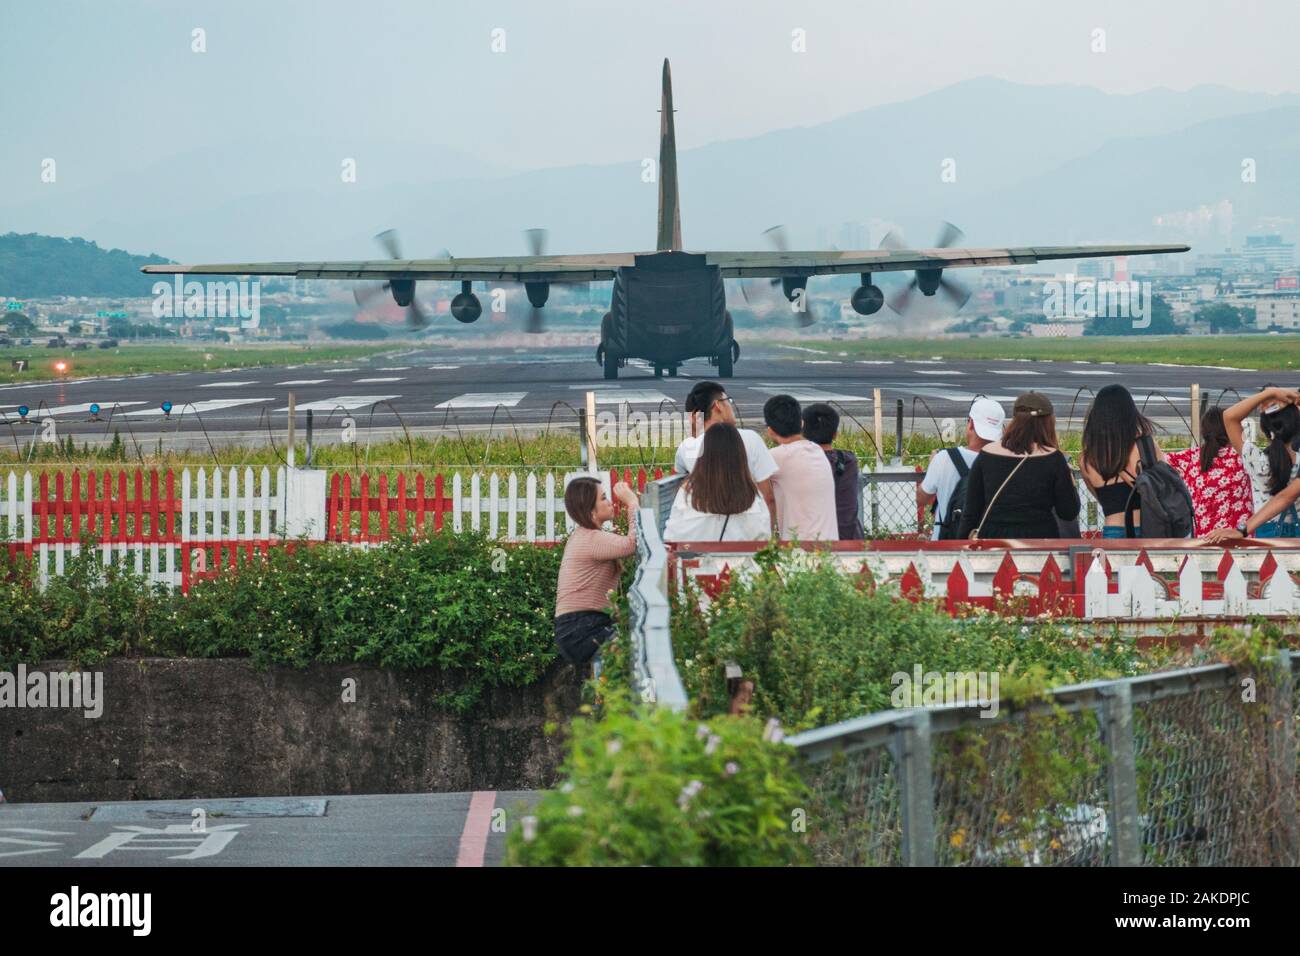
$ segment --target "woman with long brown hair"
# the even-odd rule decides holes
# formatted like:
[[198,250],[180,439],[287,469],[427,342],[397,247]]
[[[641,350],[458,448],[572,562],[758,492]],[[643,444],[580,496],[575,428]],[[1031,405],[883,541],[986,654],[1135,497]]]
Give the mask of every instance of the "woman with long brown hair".
[[745,445],[737,428],[731,424],[719,422],[705,431],[698,457],[675,499],[664,533],[664,541],[724,541],[765,540],[772,535],[770,512],[750,472]]
[[959,538],[1059,538],[1058,520],[1071,521],[1079,514],[1080,502],[1066,459],[1058,449],[1053,406],[1047,398],[1039,393],[1027,392],[1016,398],[1012,417],[1003,429],[1002,439],[984,446],[971,467]]
[[[1132,503],[1134,482],[1140,469],[1141,456],[1140,443],[1149,442],[1156,461],[1166,461],[1164,454],[1154,443],[1155,425],[1139,411],[1129,391],[1123,385],[1113,384],[1098,390],[1085,419],[1080,460],[1080,471],[1102,510],[1104,517],[1102,538],[1126,538],[1126,511]],[[1140,536],[1141,514],[1138,509],[1132,514],[1136,537]]]

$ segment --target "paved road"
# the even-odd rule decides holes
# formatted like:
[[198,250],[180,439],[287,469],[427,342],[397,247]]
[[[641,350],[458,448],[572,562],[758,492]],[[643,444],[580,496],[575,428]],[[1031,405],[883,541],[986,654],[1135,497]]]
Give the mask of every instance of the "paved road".
[[[481,792],[477,793],[271,798],[113,803],[0,804],[0,867],[59,866],[467,866],[498,865],[504,856],[504,837],[501,827],[538,798],[535,792]],[[206,833],[193,832],[195,807],[204,809]]]
[[[668,410],[683,398],[693,381],[713,376],[713,369],[703,360],[688,362],[678,378],[655,379],[653,370],[639,363],[627,367],[617,382],[604,381],[589,349],[559,348],[534,352],[501,348],[454,351],[413,350],[366,360],[206,373],[171,373],[0,387],[0,442],[25,441],[38,431],[37,418],[54,418],[60,434],[73,433],[81,440],[110,435],[114,428],[153,441],[160,437],[201,437],[203,429],[229,439],[265,438],[270,422],[283,434],[288,392],[296,394],[301,423],[310,407],[318,429],[333,429],[348,415],[362,428],[393,429],[401,422],[413,429],[507,430],[510,422],[538,428],[549,422],[572,426],[585,390],[596,389],[601,410],[613,410],[625,403],[640,411]],[[1174,421],[1186,410],[1191,382],[1198,382],[1214,402],[1225,389],[1247,390],[1269,382],[1282,382],[1292,373],[1159,365],[1114,365],[1077,362],[863,359],[780,346],[745,348],[729,388],[746,422],[760,420],[762,404],[770,395],[787,391],[804,401],[831,400],[870,425],[872,389],[881,388],[889,410],[902,398],[909,427],[914,415],[917,430],[934,428],[929,419],[963,415],[972,395],[983,392],[1006,402],[1019,392],[1034,387],[1057,403],[1059,417],[1082,416],[1090,389],[1120,381],[1141,397],[1151,393],[1148,413]],[[101,405],[101,421],[90,421],[89,403]],[[166,400],[175,406],[170,418],[164,418],[159,407]],[[24,423],[16,418],[20,404],[32,409]]]

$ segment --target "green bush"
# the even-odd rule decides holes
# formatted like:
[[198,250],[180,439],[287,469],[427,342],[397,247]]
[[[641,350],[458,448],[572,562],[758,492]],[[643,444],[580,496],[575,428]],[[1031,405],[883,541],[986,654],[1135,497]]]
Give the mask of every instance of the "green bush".
[[544,795],[533,814],[523,818],[508,834],[507,862],[512,865],[749,866],[805,863],[808,851],[799,830],[810,799],[797,770],[794,750],[778,742],[757,718],[716,716],[705,723],[671,710],[629,704],[624,694],[607,695],[601,717],[573,720],[562,785]]
[[724,669],[727,662],[739,663],[746,679],[755,681],[754,708],[793,727],[823,725],[889,708],[895,672],[911,673],[917,663],[926,671],[1000,671],[1004,680],[1040,667],[1053,685],[1140,673],[1153,663],[1139,653],[1133,641],[1116,636],[1098,637],[1067,621],[1031,623],[989,614],[955,619],[933,605],[902,600],[891,589],[863,589],[861,581],[840,572],[832,563],[793,555],[786,549],[760,552],[755,574],[734,576],[728,589],[701,611],[696,590],[688,586],[674,601],[673,638],[679,669],[694,707],[701,716],[727,711],[729,702]]
[[459,711],[472,706],[488,686],[524,686],[538,680],[553,662],[553,610],[561,549],[525,545],[506,548],[478,536],[441,534],[364,551],[333,545],[274,548],[267,557],[195,582],[188,596],[173,593],[127,571],[101,567],[98,549],[87,547],[42,589],[35,586],[30,562],[11,561],[0,587],[0,667],[59,657],[92,664],[113,656],[249,657],[256,665],[361,662],[400,669],[434,668],[458,675],[458,690],[441,703]]

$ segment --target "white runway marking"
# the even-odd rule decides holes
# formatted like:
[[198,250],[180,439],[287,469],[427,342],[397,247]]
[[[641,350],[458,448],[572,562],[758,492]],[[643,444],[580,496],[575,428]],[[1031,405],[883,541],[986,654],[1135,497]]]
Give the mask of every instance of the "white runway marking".
[[[206,400],[190,403],[175,403],[171,414],[179,419],[183,415],[191,413],[198,413],[202,414],[221,409],[244,405],[274,401],[274,398],[246,398],[242,399]],[[160,416],[164,414],[160,407],[124,413],[125,417],[151,417]]]
[[963,375],[966,373],[953,370],[915,370],[914,374],[925,375]]
[[1112,371],[1102,370],[1065,370],[1067,374],[1078,375],[1098,375],[1109,376],[1118,374]]
[[283,381],[275,384],[281,386],[295,386],[320,384],[330,381],[327,379],[315,379],[313,380],[295,380]]
[[634,389],[622,390],[605,388],[607,389],[592,389],[595,394],[595,401],[597,405],[606,404],[613,404],[620,405],[626,403],[657,403],[670,401],[668,397],[659,391],[651,389]]
[[429,370],[455,370],[463,367],[459,365],[433,365],[428,367]]
[[804,364],[821,365],[829,365],[833,364],[835,365],[844,364],[836,360],[804,360]]
[[[341,408],[348,411],[363,407],[368,407],[380,402],[398,399],[401,395],[367,395],[363,396],[339,396],[328,399],[302,404],[296,406],[296,412],[315,411],[321,411],[330,412]],[[287,412],[287,407],[276,409],[277,412]]]
[[[90,403],[76,403],[43,408],[32,407],[28,417],[32,420],[70,414],[89,414]],[[145,404],[141,401],[106,402],[99,402],[101,413],[105,415],[117,408]],[[17,406],[9,406],[16,411]]]
[[220,388],[241,387],[259,384],[255,381],[223,381],[219,382],[207,383],[196,386],[200,388]]
[[857,360],[855,364],[872,365],[893,365],[893,360]]
[[339,368],[321,369],[322,372],[331,374],[342,373],[350,373],[359,371],[362,369],[355,367],[348,368]]
[[498,406],[515,407],[525,396],[527,392],[500,392],[496,393],[467,393],[435,405],[436,409],[479,408],[489,408]]
[[[1024,370],[999,370],[989,369],[989,373],[998,375],[1019,376],[1029,375],[1038,376],[1044,375],[1046,373]],[[1076,374],[1087,374],[1085,373],[1073,373]]]
[[402,381],[403,377],[376,377],[374,378],[366,378],[355,380],[356,384],[389,383]]
[[411,367],[407,366],[400,367],[379,367],[375,370],[382,371],[399,371],[410,370]]
[[932,365],[943,364],[942,360],[931,359],[933,360],[905,360],[907,364],[913,364]]
[[790,395],[800,402],[827,402],[831,401],[848,402],[865,402],[871,400],[865,396],[828,391],[817,388],[798,385],[786,385],[778,383],[768,383],[761,386],[750,386],[751,390],[773,395],[780,394],[786,394]]

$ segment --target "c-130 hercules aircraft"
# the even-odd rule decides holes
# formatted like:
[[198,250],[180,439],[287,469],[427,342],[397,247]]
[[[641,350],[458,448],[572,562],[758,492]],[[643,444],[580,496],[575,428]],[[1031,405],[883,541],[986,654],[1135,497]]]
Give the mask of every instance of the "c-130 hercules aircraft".
[[[529,329],[541,331],[540,313],[552,284],[613,280],[610,310],[604,315],[596,355],[607,379],[614,379],[629,359],[642,359],[672,376],[684,360],[702,357],[717,367],[719,378],[730,378],[739,352],[725,298],[723,279],[766,278],[778,283],[797,311],[805,308],[804,295],[810,276],[859,273],[862,284],[851,294],[852,309],[864,316],[878,312],[884,303],[883,291],[872,283],[872,273],[913,270],[916,276],[903,293],[904,300],[917,288],[927,297],[939,291],[962,304],[966,295],[942,276],[945,269],[1033,264],[1038,261],[1187,252],[1187,245],[1036,246],[1004,249],[948,247],[961,233],[953,227],[935,249],[900,249],[886,237],[885,249],[861,251],[683,251],[670,68],[666,58],[663,65],[657,242],[654,252],[478,258],[400,259],[392,233],[380,234],[392,258],[374,261],[252,263],[144,266],[142,272],[162,274],[288,276],[304,279],[377,280],[407,312],[408,324],[421,328],[429,321],[414,300],[417,280],[461,281],[461,292],[450,301],[451,316],[464,324],[478,320],[483,306],[472,290],[473,283],[522,282],[532,309]],[[531,230],[534,252],[541,253],[541,230]]]

